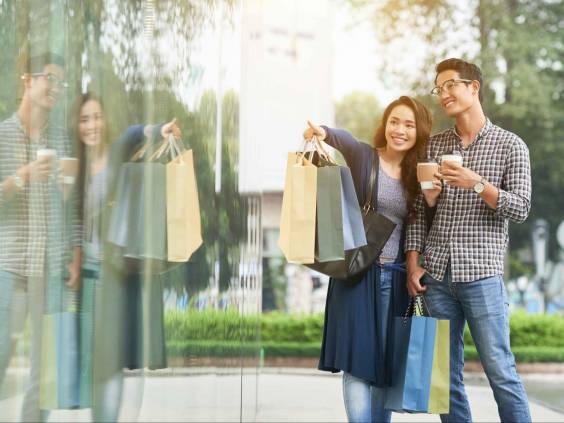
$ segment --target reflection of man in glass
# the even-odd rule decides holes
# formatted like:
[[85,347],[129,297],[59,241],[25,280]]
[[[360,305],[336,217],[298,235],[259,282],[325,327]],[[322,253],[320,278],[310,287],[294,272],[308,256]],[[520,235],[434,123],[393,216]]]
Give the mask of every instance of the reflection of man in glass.
[[[29,58],[22,78],[23,86],[23,95],[18,111],[0,123],[0,358],[0,383],[4,380],[11,357],[12,338],[23,329],[25,318],[29,312],[31,333],[30,356],[31,374],[23,405],[22,420],[39,421],[39,385],[41,350],[41,328],[48,282],[66,277],[64,269],[72,259],[67,253],[70,245],[64,235],[75,234],[74,239],[79,240],[79,230],[75,227],[68,231],[64,230],[63,203],[59,180],[56,174],[57,157],[68,156],[69,143],[63,129],[50,122],[49,117],[65,84],[64,80],[63,59],[55,54],[47,53]],[[68,269],[69,273],[67,285],[75,290],[79,282],[80,254],[79,242],[74,242],[74,257]]]

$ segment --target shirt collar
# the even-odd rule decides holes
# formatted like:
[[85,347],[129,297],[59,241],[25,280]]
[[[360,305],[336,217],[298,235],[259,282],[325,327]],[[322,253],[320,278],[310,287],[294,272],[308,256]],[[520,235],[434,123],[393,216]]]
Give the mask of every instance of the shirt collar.
[[[25,137],[28,141],[31,140],[19,116],[17,111],[13,113],[12,117],[18,129]],[[45,134],[48,132],[49,128],[49,121],[48,119],[46,123],[40,132],[39,143],[45,138]]]
[[[488,132],[492,129],[493,125],[489,118],[486,117],[486,120],[484,124],[478,133],[475,139],[470,145],[472,145],[476,143],[486,136]],[[461,137],[457,131],[457,130],[456,126],[453,126],[452,131],[455,136],[460,143],[462,142]]]

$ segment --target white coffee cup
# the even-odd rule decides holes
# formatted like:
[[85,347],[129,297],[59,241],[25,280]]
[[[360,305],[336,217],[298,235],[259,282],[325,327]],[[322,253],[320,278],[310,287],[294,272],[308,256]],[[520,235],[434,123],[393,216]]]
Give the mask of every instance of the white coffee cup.
[[463,162],[463,157],[459,154],[443,154],[441,157],[441,164],[443,164],[446,162],[452,162],[462,166]]
[[52,161],[54,159],[55,159],[57,155],[56,150],[47,148],[42,148],[37,150],[37,157],[38,159],[42,157],[50,157]]

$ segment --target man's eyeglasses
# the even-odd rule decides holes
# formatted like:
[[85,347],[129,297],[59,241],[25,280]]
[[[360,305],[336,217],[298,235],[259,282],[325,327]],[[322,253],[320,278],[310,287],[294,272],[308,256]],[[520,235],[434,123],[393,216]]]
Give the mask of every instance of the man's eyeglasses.
[[64,89],[68,88],[68,84],[66,81],[62,80],[53,74],[49,73],[32,73],[31,76],[34,77],[44,77],[48,83],[52,86],[56,86],[60,89]]
[[451,79],[446,81],[440,86],[436,86],[431,90],[431,94],[435,96],[439,96],[441,95],[443,91],[450,92],[451,90],[455,85],[459,83],[463,83],[467,85],[471,83],[472,81],[473,80],[463,79]]

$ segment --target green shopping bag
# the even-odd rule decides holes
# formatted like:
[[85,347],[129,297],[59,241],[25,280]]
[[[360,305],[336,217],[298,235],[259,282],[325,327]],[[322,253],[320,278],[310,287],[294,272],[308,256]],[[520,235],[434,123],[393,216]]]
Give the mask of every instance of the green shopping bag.
[[316,225],[316,252],[315,257],[317,262],[324,262],[344,259],[344,248],[343,225],[342,207],[341,198],[341,174],[340,167],[320,160],[320,166],[317,171],[317,183],[316,216],[317,220]]

